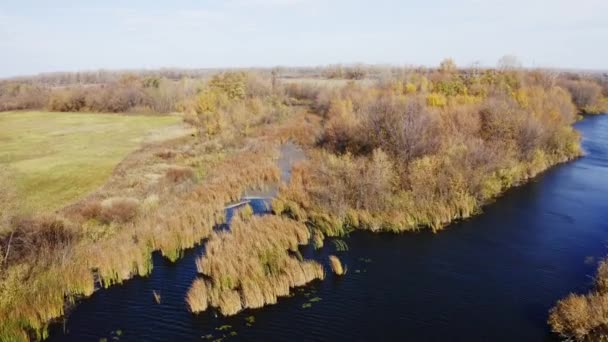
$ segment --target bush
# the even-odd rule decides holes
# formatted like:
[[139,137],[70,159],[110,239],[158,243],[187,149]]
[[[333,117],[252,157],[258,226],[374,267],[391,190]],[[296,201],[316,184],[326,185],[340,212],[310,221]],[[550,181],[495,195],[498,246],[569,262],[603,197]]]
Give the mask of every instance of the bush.
[[54,216],[47,215],[36,217],[15,217],[12,221],[10,230],[0,234],[0,245],[5,252],[8,251],[8,257],[2,261],[7,264],[15,262],[23,263],[26,262],[32,262],[36,263],[40,266],[48,264],[53,261],[50,257],[53,253],[60,251],[67,247],[76,237],[71,228],[66,225],[64,221]]
[[0,84],[0,111],[20,110],[29,109],[40,109],[47,105],[49,98],[49,91],[44,87],[38,85],[34,85],[10,82],[4,85]]
[[574,102],[579,110],[588,113],[597,113],[601,111],[600,102],[602,99],[602,87],[598,84],[594,82],[585,80],[569,80],[562,83],[563,85],[570,93]]
[[566,338],[573,339],[580,341],[589,341],[606,340],[608,337],[608,285],[608,260],[602,260],[599,264],[595,277],[595,288],[589,293],[584,295],[572,294],[561,300],[550,310],[549,323],[553,331]]
[[169,182],[174,184],[183,182],[189,180],[193,180],[195,176],[194,170],[192,168],[182,167],[171,167],[166,171],[165,177]]
[[82,205],[79,211],[81,216],[85,219],[87,220],[94,219],[98,219],[101,217],[102,207],[101,203],[98,201],[91,200],[93,201],[88,201],[83,204]]
[[591,341],[604,340],[608,335],[608,296],[604,294],[594,293],[583,296],[572,294],[562,300],[551,310],[549,321],[553,331],[567,338],[572,338],[579,341]]
[[441,94],[437,93],[432,93],[427,96],[426,101],[428,106],[433,107],[442,108],[446,106],[447,104],[447,98]]
[[101,204],[101,209],[99,216],[100,221],[107,223],[115,222],[118,223],[124,223],[132,220],[137,215],[139,206],[139,200],[132,198],[115,197],[104,200]]
[[86,95],[84,89],[65,89],[53,92],[50,97],[48,105],[48,109],[52,111],[65,112],[77,112],[85,109],[86,103]]

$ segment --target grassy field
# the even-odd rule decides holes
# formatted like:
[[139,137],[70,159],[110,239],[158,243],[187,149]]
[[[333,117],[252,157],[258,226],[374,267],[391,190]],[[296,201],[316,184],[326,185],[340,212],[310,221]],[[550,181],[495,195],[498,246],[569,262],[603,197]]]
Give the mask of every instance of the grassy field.
[[9,112],[0,114],[0,166],[8,166],[10,172],[14,172],[15,185],[24,208],[28,210],[43,211],[56,210],[100,186],[111,173],[116,165],[145,141],[157,140],[166,132],[174,134],[173,126],[180,122],[180,118],[171,116],[132,116],[104,114],[31,112]]

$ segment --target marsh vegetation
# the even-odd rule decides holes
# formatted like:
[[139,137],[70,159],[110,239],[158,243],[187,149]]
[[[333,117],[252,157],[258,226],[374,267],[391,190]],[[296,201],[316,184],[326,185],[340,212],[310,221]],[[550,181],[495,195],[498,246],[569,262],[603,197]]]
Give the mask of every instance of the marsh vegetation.
[[[50,202],[55,211],[24,211],[22,189],[9,187],[12,168],[19,167],[16,157],[4,157],[7,187],[0,187],[1,220],[0,243],[0,340],[45,339],[49,321],[63,315],[73,302],[102,288],[151,272],[151,252],[160,251],[168,260],[177,261],[185,250],[206,241],[205,253],[196,261],[200,276],[193,283],[185,299],[193,313],[215,308],[224,316],[274,303],[293,288],[326,276],[323,264],[301,258],[297,248],[312,241],[320,249],[325,238],[343,236],[353,229],[400,232],[429,228],[437,232],[454,220],[470,217],[508,188],[521,183],[556,164],[581,156],[579,135],[570,127],[580,113],[601,112],[606,104],[607,84],[593,77],[506,68],[502,70],[457,69],[449,60],[436,69],[329,68],[325,70],[304,70],[287,81],[286,70],[231,71],[210,75],[122,74],[100,79],[62,75],[0,82],[0,110],[45,109],[64,112],[108,112],[156,114],[150,116],[11,112],[0,114],[0,118],[32,125],[33,121],[66,117],[88,123],[98,120],[122,120],[120,135],[102,140],[111,144],[130,141],[110,154],[114,159],[85,187]],[[224,221],[224,206],[239,200],[246,190],[260,189],[271,184],[281,184],[271,215],[256,217],[246,208],[230,222],[230,230],[213,230]],[[295,164],[288,182],[281,183],[281,171],[277,164],[282,143],[292,142],[304,148],[307,158]],[[93,145],[78,153],[84,158],[69,174],[87,173],[93,163],[105,159],[94,153],[96,147],[108,150],[93,139],[96,131],[114,130],[107,123],[80,137]],[[193,132],[141,144],[141,135],[149,128],[174,123],[178,116]],[[339,259],[332,256],[328,265],[338,276],[347,273]],[[36,135],[43,137],[68,134],[42,130]],[[42,196],[44,188],[30,187],[34,196]],[[59,161],[69,160],[73,153],[57,154]],[[69,140],[61,150],[70,151]],[[61,181],[77,183],[62,175]],[[297,81],[312,78],[320,82]]]
[[557,302],[557,304],[551,309],[548,321],[554,331],[566,339],[570,339],[578,341],[604,341],[608,336],[608,260],[602,260],[599,264],[594,278],[593,287],[589,293],[585,294],[571,294]]

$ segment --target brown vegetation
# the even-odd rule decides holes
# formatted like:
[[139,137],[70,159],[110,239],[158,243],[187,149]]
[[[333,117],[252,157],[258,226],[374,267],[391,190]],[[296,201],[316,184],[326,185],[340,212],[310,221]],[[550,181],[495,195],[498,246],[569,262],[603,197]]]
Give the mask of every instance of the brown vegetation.
[[[510,67],[503,70],[459,70],[448,60],[438,69],[376,69],[362,66],[324,69],[223,72],[212,76],[207,72],[162,71],[157,74],[60,74],[0,82],[0,110],[45,108],[63,111],[77,111],[183,113],[185,121],[197,128],[198,134],[159,145],[149,145],[123,161],[103,188],[49,217],[21,213],[10,187],[0,186],[0,243],[0,340],[44,339],[48,322],[62,315],[66,304],[92,293],[97,286],[108,286],[151,271],[151,252],[157,250],[174,262],[185,251],[209,237],[206,253],[197,262],[202,277],[194,282],[186,298],[193,313],[213,307],[226,315],[272,303],[292,288],[324,276],[323,268],[317,262],[302,260],[297,247],[311,240],[320,249],[324,237],[341,235],[352,229],[400,231],[430,227],[435,231],[455,219],[469,217],[497,195],[557,163],[580,155],[579,136],[570,126],[577,112],[593,112],[607,92],[597,94],[597,87],[571,75],[549,77],[540,72],[526,72]],[[282,187],[278,199],[272,203],[275,216],[253,217],[245,210],[234,219],[229,232],[213,232],[213,227],[224,220],[224,205],[240,199],[244,191],[280,181],[280,172],[276,164],[279,143],[292,140],[307,148],[308,159],[295,166],[289,184]],[[281,83],[279,73],[351,79],[345,82],[327,84]],[[335,261],[330,262],[335,272],[344,273]],[[307,113],[301,106],[306,104],[315,114]]]
[[[309,161],[298,166],[294,171],[291,183],[281,193],[286,214],[308,222],[326,235],[339,235],[349,228],[398,231],[417,229],[428,226],[436,230],[455,219],[467,217],[479,211],[481,206],[508,188],[536,175],[550,166],[581,155],[578,135],[569,125],[575,121],[576,110],[567,92],[534,74],[511,71],[500,72],[490,71],[477,75],[459,74],[447,62],[439,71],[426,74],[413,73],[372,87],[350,84],[340,89],[321,90],[314,100],[325,119],[321,148],[311,153]],[[431,95],[442,100],[428,100]]]
[[[2,210],[3,229],[0,233],[0,251],[2,255],[0,275],[0,340],[45,339],[47,322],[64,314],[64,307],[79,297],[91,295],[97,285],[106,286],[119,283],[136,275],[147,275],[151,270],[151,252],[157,250],[173,262],[182,256],[184,249],[193,247],[210,234],[214,226],[224,221],[224,204],[240,199],[245,190],[254,189],[279,180],[280,174],[275,162],[282,133],[280,127],[273,129],[278,137],[267,136],[242,139],[260,129],[259,124],[278,122],[277,118],[293,112],[280,109],[267,114],[268,121],[254,121],[246,134],[237,130],[241,117],[228,117],[226,129],[214,136],[183,137],[175,141],[145,147],[119,164],[110,180],[97,192],[59,212],[57,217],[48,218],[40,217],[18,219],[18,208],[10,212]],[[12,192],[2,187],[2,203],[11,204]]]
[[558,302],[555,307],[551,309],[550,313],[549,322],[553,331],[565,338],[572,339],[579,341],[605,341],[608,335],[608,261],[604,260],[600,262],[595,278],[594,289],[589,293],[584,295],[572,294]]
[[566,80],[561,82],[562,86],[568,90],[572,96],[572,98],[577,107],[581,109],[584,113],[591,114],[596,114],[608,111],[608,103],[603,97],[602,88],[598,83],[588,80]]
[[340,276],[345,274],[346,270],[343,266],[339,258],[333,255],[330,255],[329,258],[330,265],[332,270],[335,274]]
[[246,308],[258,308],[268,304],[276,303],[278,297],[289,295],[290,288],[303,285],[315,279],[324,279],[324,271],[321,265],[313,261],[300,260],[293,254],[298,252],[298,246],[309,242],[310,233],[306,226],[301,223],[277,216],[265,216],[261,217],[237,218],[231,223],[230,231],[214,232],[207,243],[205,252],[197,261],[197,270],[206,278],[195,280],[186,298],[192,312],[205,311],[209,306],[217,308],[224,315],[233,315]]
[[166,179],[170,182],[175,184],[183,182],[189,180],[194,180],[195,174],[192,168],[184,167],[172,167],[167,170],[165,175]]

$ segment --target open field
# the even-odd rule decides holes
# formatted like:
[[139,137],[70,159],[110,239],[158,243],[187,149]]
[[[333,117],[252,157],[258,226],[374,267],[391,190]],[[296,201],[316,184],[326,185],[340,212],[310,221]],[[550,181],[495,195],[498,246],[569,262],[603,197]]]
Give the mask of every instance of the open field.
[[157,140],[160,132],[172,132],[167,128],[179,123],[180,117],[164,116],[142,116],[108,115],[73,113],[53,113],[37,112],[10,112],[0,114],[0,165],[9,167],[16,175],[16,187],[24,206],[28,210],[53,210],[58,209],[100,186],[111,173],[117,164],[149,137],[153,140]]

